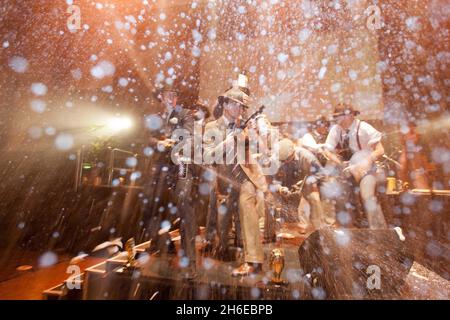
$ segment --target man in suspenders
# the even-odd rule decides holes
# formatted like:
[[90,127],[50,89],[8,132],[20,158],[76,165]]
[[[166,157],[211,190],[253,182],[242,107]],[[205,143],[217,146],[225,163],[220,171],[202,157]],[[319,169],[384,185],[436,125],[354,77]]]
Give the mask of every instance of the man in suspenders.
[[[339,104],[335,109],[333,116],[337,124],[331,128],[325,144],[327,151],[327,156],[342,168],[342,173],[352,180],[360,189],[360,193],[370,229],[378,229],[387,227],[381,208],[377,200],[376,193],[376,170],[375,161],[384,154],[384,149],[381,142],[382,134],[369,124],[354,117],[360,113],[351,106],[346,104]],[[353,225],[354,219],[347,211],[348,206],[344,206],[338,209],[337,216],[340,225],[349,226]]]

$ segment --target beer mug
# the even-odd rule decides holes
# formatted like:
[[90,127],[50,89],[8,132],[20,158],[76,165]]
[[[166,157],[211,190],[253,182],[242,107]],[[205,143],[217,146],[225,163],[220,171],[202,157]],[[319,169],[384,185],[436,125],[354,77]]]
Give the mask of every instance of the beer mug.
[[397,187],[396,182],[396,178],[394,177],[388,177],[387,180],[386,193],[389,194],[393,193],[395,192]]

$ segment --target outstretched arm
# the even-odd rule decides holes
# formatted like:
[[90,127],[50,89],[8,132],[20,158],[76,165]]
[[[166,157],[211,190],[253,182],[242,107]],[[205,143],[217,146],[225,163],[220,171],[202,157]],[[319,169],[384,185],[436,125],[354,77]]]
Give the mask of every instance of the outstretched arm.
[[373,150],[371,154],[371,160],[374,161],[375,161],[384,155],[385,151],[383,146],[381,142],[378,142],[373,148]]

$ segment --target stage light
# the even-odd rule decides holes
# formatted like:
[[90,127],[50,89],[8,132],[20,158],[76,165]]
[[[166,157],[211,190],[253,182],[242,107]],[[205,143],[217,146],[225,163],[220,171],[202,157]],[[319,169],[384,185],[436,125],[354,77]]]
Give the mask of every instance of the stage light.
[[112,131],[116,132],[130,129],[133,125],[133,123],[131,119],[127,117],[114,117],[110,119],[109,119],[107,123],[107,127]]

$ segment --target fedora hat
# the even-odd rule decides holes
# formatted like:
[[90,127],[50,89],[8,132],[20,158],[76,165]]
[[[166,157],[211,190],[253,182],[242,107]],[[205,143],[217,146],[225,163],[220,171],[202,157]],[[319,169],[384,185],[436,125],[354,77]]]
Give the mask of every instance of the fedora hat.
[[161,101],[161,95],[165,92],[173,92],[179,95],[180,91],[176,85],[175,84],[171,84],[163,83],[164,84],[159,84],[155,87],[153,91],[153,95],[157,100]]
[[339,103],[335,108],[333,114],[332,113],[333,118],[335,118],[342,115],[349,115],[351,114],[356,115],[360,114],[360,112],[354,109],[351,105],[343,103]]
[[228,90],[223,94],[218,97],[219,104],[221,105],[226,101],[232,101],[238,103],[244,107],[249,108],[250,97],[245,93],[238,88],[232,87],[232,88]]
[[325,116],[321,115],[316,118],[313,124],[313,127],[328,127],[330,126],[330,122]]

